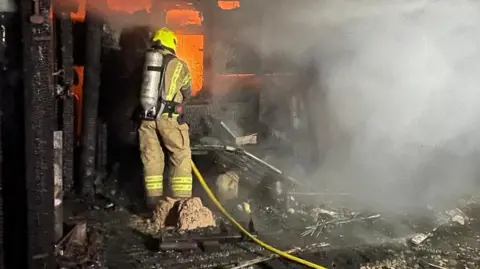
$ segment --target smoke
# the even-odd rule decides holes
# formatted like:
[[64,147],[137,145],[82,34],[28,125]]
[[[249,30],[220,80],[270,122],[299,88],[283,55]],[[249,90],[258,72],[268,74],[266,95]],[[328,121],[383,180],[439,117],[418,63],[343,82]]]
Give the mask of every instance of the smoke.
[[14,12],[16,11],[16,7],[15,2],[14,0],[0,0],[0,12]]
[[[265,59],[279,57],[297,67],[298,73],[315,63],[315,85],[299,82],[291,87],[298,90],[308,88],[308,105],[321,158],[316,171],[310,178],[311,184],[319,190],[350,192],[367,208],[389,210],[427,204],[446,207],[472,190],[480,180],[480,99],[480,4],[473,0],[321,0],[277,1],[246,1],[242,6],[248,15],[238,16],[243,27],[236,29],[236,41],[247,44]],[[147,17],[140,14],[131,21],[120,20],[121,26],[137,24]],[[226,59],[216,56],[212,64],[225,65]],[[113,18],[106,18],[112,25],[120,23]],[[279,115],[277,121],[283,121],[284,117]],[[222,28],[224,24],[219,22],[217,27]],[[262,24],[251,23],[261,20]]]
[[[468,0],[426,0],[422,1],[370,0],[331,0],[327,1],[296,1],[280,9],[273,5],[270,13],[265,15],[264,27],[261,33],[253,27],[239,34],[246,40],[252,40],[251,45],[265,57],[279,54],[301,66],[309,60],[314,60],[318,71],[318,80],[309,98],[319,150],[323,157],[311,182],[318,189],[350,191],[366,206],[377,209],[392,209],[423,204],[446,206],[467,193],[479,182],[480,116],[480,3]],[[262,43],[256,43],[260,35]]]

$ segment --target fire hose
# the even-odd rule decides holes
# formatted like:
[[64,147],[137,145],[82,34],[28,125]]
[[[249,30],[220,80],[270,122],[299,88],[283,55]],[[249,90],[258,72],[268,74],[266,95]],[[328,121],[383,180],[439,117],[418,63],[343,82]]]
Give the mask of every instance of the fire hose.
[[212,201],[231,223],[237,227],[240,231],[257,244],[261,246],[265,249],[278,255],[284,258],[298,263],[306,266],[310,268],[323,269],[327,269],[324,267],[316,264],[298,257],[292,255],[286,252],[269,245],[256,237],[249,232],[230,215],[225,209],[215,196],[198,169],[193,161],[191,163],[193,171],[195,175],[198,179],[203,188],[209,197]]

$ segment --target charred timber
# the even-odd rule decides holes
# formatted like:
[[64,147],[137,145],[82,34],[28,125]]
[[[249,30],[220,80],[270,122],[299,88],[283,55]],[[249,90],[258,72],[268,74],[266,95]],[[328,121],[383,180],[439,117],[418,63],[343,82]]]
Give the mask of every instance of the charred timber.
[[3,161],[2,133],[3,131],[2,125],[3,117],[3,108],[2,104],[3,100],[3,94],[2,94],[6,79],[7,65],[6,57],[7,59],[6,48],[7,44],[5,38],[3,38],[6,34],[6,25],[5,15],[2,11],[0,14],[0,71],[0,101],[0,120],[0,268],[5,268],[4,256],[4,252],[3,248],[4,244],[4,235],[3,237],[4,229],[4,220],[3,222],[4,214],[4,206],[3,200],[5,195],[3,193],[2,175]]
[[54,91],[52,69],[53,49],[52,36],[52,26],[49,19],[51,0],[37,0],[33,5],[31,0],[21,0],[23,47],[24,114],[25,126],[25,174],[27,210],[27,246],[26,250],[27,258],[27,268],[55,268],[54,254],[53,187],[53,135],[55,123]]
[[99,174],[103,176],[106,175],[107,171],[106,172],[107,166],[107,158],[108,154],[107,149],[107,145],[108,131],[107,124],[101,121],[98,121],[97,129],[97,147],[96,162],[96,166],[97,174]]
[[94,182],[96,174],[96,161],[97,129],[100,80],[101,66],[102,32],[102,21],[89,10],[86,15],[86,38],[85,43],[86,49],[84,77],[82,129],[81,146],[81,183],[82,193],[88,197],[93,197]]
[[60,240],[63,236],[63,204],[64,196],[72,190],[73,183],[74,117],[74,110],[73,97],[71,89],[73,82],[73,41],[72,24],[69,13],[75,11],[61,2],[56,2],[53,11],[55,15],[56,57],[56,77],[55,86],[57,97],[56,103],[58,108],[56,109],[57,123],[56,130],[54,134],[54,203],[55,229],[55,241]]
[[72,22],[70,18],[70,12],[74,12],[73,8],[64,5],[62,6],[55,6],[55,11],[58,15],[58,27],[57,29],[59,33],[58,51],[60,62],[62,76],[60,76],[61,96],[61,128],[63,136],[63,166],[62,170],[63,174],[63,187],[65,192],[68,193],[72,190],[73,184],[73,172],[74,150],[74,100],[72,91],[73,81],[73,35]]

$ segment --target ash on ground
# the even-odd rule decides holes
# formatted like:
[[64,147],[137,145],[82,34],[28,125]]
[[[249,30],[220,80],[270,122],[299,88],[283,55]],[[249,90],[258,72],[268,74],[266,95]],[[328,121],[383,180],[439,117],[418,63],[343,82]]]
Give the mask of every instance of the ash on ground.
[[70,268],[74,269],[79,268],[95,268],[100,266],[99,257],[99,249],[102,243],[102,239],[94,229],[89,229],[85,221],[79,221],[59,242],[55,247],[56,260],[60,267],[65,269]]
[[326,252],[326,261],[322,264],[328,268],[362,268],[366,269],[405,268],[480,268],[480,208],[479,199],[475,197],[460,202],[458,207],[446,210],[440,210],[429,207],[425,207],[421,215],[396,212],[390,216],[384,216],[380,214],[351,212],[343,208],[335,208],[326,206],[319,208],[293,210],[289,210],[290,220],[295,215],[311,225],[305,227],[301,235],[305,241],[319,240],[328,243],[340,251]]
[[[284,212],[271,208],[261,209],[252,207],[252,218],[261,239],[280,249],[303,248],[296,255],[329,268],[393,268],[397,269],[428,268],[480,268],[480,204],[479,199],[450,210],[425,209],[425,219],[407,214],[397,214],[393,217],[367,212],[354,212],[342,207],[325,205],[314,208],[298,208]],[[223,244],[220,250],[207,252],[200,249],[180,252],[173,251],[159,252],[148,247],[148,232],[142,232],[141,225],[132,225],[132,219],[137,219],[138,223],[146,224],[143,219],[136,217],[118,205],[110,210],[99,209],[87,212],[94,229],[101,231],[104,239],[102,248],[103,266],[110,268],[220,268],[230,268],[261,256],[267,256],[271,254],[254,243],[246,242],[235,244]],[[297,264],[280,259],[273,259],[264,263],[273,268],[306,268]],[[199,200],[193,199],[189,203],[183,202],[184,207],[193,205],[200,209]],[[177,222],[174,227],[189,227]],[[221,218],[221,214],[216,214],[218,222]],[[152,220],[150,227],[157,226]],[[178,203],[170,200],[170,204]]]

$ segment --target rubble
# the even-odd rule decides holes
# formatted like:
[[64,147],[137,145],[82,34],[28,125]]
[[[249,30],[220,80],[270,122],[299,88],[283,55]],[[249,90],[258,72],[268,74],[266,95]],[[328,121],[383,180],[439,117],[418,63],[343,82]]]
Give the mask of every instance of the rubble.
[[212,212],[207,207],[203,206],[201,199],[197,197],[185,200],[181,200],[179,205],[178,212],[178,229],[182,231],[191,230],[201,228],[212,227],[216,225],[214,216]]
[[463,211],[458,208],[454,208],[456,209],[451,209],[444,212],[444,216],[445,215],[449,216],[446,218],[449,219],[445,222],[451,222],[449,221],[456,223],[460,225],[465,225],[469,220],[468,218]]
[[[262,256],[249,260],[244,261],[238,264],[231,267],[228,267],[228,269],[235,269],[250,268],[254,265],[266,262],[272,260],[276,258],[280,258],[278,254],[271,254],[267,256]],[[292,249],[285,251],[284,252],[284,253],[291,254],[298,253],[306,250],[310,248],[320,248],[329,246],[329,244],[321,243],[317,244],[315,244],[304,247],[305,248],[296,247]]]
[[419,245],[432,235],[431,233],[426,234],[422,233],[419,233],[412,237],[410,241],[415,245]]
[[[414,216],[402,215],[401,219],[390,219],[386,213],[382,217],[369,220],[360,220],[358,218],[376,216],[371,213],[358,215],[354,219],[351,212],[342,207],[322,206],[313,211],[321,211],[320,219],[340,220],[349,217],[347,220],[359,220],[337,225],[332,223],[318,236],[299,236],[307,224],[303,221],[303,226],[294,226],[290,221],[281,232],[281,236],[267,234],[272,231],[271,222],[262,222],[266,217],[258,214],[262,211],[253,210],[257,230],[262,239],[281,249],[294,249],[298,247],[307,250],[297,255],[328,268],[393,268],[397,269],[430,268],[434,265],[446,268],[477,268],[480,263],[480,231],[479,227],[480,205],[469,205],[468,208],[460,207],[469,223],[461,226],[451,218],[453,225],[444,225],[438,228],[434,234],[419,245],[405,244],[410,237],[393,229],[389,229],[389,223],[394,225],[400,221],[407,223],[409,232],[418,233],[429,231],[418,225]],[[211,251],[191,250],[187,256],[177,251],[166,251],[157,253],[146,250],[144,238],[128,235],[129,228],[116,221],[122,216],[129,218],[128,212],[114,210],[94,210],[91,214],[106,214],[98,224],[108,232],[106,243],[107,249],[105,254],[108,259],[105,266],[112,268],[121,268],[126,263],[131,262],[131,268],[232,268],[260,260],[275,269],[280,259],[253,243],[246,242],[239,244],[222,244],[221,250]],[[316,243],[329,245],[319,249],[308,249],[308,246]],[[281,268],[298,268],[295,263],[283,263]],[[312,216],[312,226],[316,223]],[[295,213],[302,208],[295,208]],[[365,239],[365,235],[372,236]],[[172,236],[177,234],[172,232]]]
[[60,241],[56,248],[56,255],[58,264],[63,268],[84,268],[88,267],[93,268],[99,264],[99,249],[101,242],[99,234],[95,231],[87,227],[86,221],[81,221],[75,225],[71,231],[64,237]]
[[346,224],[359,221],[373,220],[374,219],[380,218],[380,214],[371,215],[367,216],[362,216],[358,213],[349,218],[344,218],[336,219],[328,221],[321,220],[319,221],[314,225],[306,227],[306,230],[300,235],[305,236],[309,235],[312,236],[316,233],[318,237],[321,232],[330,225],[339,225]]
[[[407,212],[382,212],[381,216],[375,212],[360,212],[358,207],[350,206],[350,200],[355,200],[354,196],[341,194],[342,199],[334,199],[329,195],[320,195],[322,199],[317,199],[318,203],[305,205],[303,196],[318,196],[318,193],[293,193],[294,198],[290,197],[283,207],[270,209],[255,200],[258,196],[243,197],[241,191],[238,198],[229,201],[233,208],[227,210],[231,213],[249,213],[261,238],[279,249],[304,249],[311,244],[320,243],[329,245],[321,249],[312,249],[297,254],[306,259],[329,268],[393,268],[397,269],[428,268],[477,268],[480,263],[480,232],[477,219],[480,215],[480,203],[476,202],[467,203],[452,210],[444,210],[421,207],[411,215]],[[284,263],[281,268],[300,268],[294,263],[288,263],[265,251],[254,243],[244,241],[240,244],[222,243],[221,250],[204,250],[200,247],[189,251],[187,256],[177,251],[162,251],[158,254],[146,251],[144,237],[125,236],[126,232],[121,232],[121,236],[114,234],[111,238],[107,252],[109,260],[105,266],[114,267],[125,263],[125,255],[134,260],[132,267],[141,268],[233,268],[259,262],[274,268],[280,262]],[[197,198],[181,201],[168,198],[157,209],[153,222],[177,230],[194,228],[199,208],[203,207],[201,200]],[[213,236],[215,231],[207,229],[190,233],[180,233],[163,229],[160,243],[169,236]],[[416,245],[411,240],[415,235],[432,233]],[[207,218],[211,225],[216,225],[211,212],[202,212],[202,219]],[[278,230],[281,235],[270,233]],[[169,224],[169,216],[175,216]],[[158,239],[158,234],[152,233],[153,237]],[[241,221],[240,216],[235,216],[236,220]],[[242,179],[247,176],[242,171]],[[114,211],[104,211],[113,215]],[[302,236],[302,232],[310,232]],[[248,201],[248,205],[242,202]]]
[[238,173],[234,171],[227,171],[227,172],[218,176],[216,182],[217,192],[217,196],[220,201],[223,202],[236,198],[237,198],[238,194],[238,185],[240,178]]
[[443,211],[435,212],[436,221],[435,222],[436,225],[431,231],[423,233],[419,233],[412,237],[410,241],[412,243],[415,245],[419,245],[429,238],[433,236],[434,234],[440,227],[448,225],[460,225],[462,226],[468,223],[469,219],[462,210],[457,208],[453,208],[455,209],[451,209]]
[[155,225],[158,230],[172,226],[181,231],[186,231],[216,226],[215,219],[212,212],[207,207],[203,206],[201,199],[197,197],[186,199],[179,199],[179,200],[167,197],[165,200],[160,201],[154,214],[154,221]]

